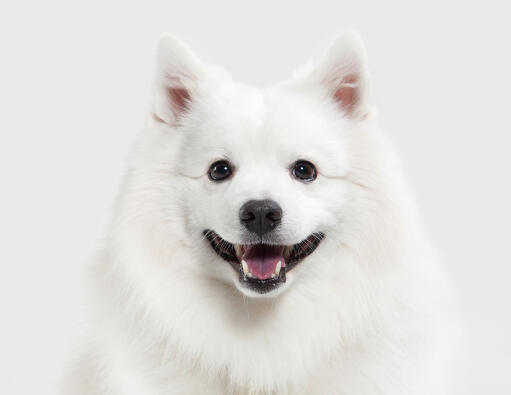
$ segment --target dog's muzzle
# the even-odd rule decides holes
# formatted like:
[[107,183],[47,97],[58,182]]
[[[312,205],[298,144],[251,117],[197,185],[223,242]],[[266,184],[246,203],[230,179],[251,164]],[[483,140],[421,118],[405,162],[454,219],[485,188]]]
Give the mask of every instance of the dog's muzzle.
[[[205,230],[204,234],[216,254],[229,263],[239,274],[239,280],[243,286],[261,294],[269,292],[286,282],[286,273],[293,269],[298,263],[314,252],[324,238],[324,234],[320,232],[313,233],[301,242],[290,246],[268,244],[266,243],[234,244],[225,240],[212,230]],[[273,209],[265,203],[265,209],[259,209],[258,214],[254,214],[255,219],[264,222],[264,219],[260,219],[260,215],[266,215]]]

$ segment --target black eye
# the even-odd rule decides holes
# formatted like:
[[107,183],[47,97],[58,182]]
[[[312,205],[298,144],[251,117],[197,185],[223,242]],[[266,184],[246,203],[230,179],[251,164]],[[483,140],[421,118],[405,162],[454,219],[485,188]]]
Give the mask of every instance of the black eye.
[[298,179],[306,182],[310,182],[316,179],[317,175],[317,171],[313,164],[307,161],[297,161],[294,165],[291,170],[294,177]]
[[223,161],[218,161],[214,163],[211,165],[208,173],[209,177],[212,181],[220,181],[224,180],[228,178],[232,175],[232,170],[230,165],[227,161],[221,160]]

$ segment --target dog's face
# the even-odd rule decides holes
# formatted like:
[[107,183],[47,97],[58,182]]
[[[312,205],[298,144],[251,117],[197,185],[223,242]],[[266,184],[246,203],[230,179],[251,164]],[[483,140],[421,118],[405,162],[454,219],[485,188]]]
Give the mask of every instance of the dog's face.
[[367,114],[367,75],[363,49],[357,37],[347,35],[338,40],[319,64],[303,71],[291,81],[266,89],[258,89],[236,84],[216,71],[207,68],[181,43],[170,37],[163,37],[160,47],[154,116],[158,123],[179,137],[171,140],[179,146],[173,163],[177,201],[186,234],[195,246],[207,275],[231,282],[246,296],[276,296],[293,282],[293,270],[314,271],[316,254],[341,221],[347,185],[345,178],[350,166],[349,156],[345,149],[351,126]]

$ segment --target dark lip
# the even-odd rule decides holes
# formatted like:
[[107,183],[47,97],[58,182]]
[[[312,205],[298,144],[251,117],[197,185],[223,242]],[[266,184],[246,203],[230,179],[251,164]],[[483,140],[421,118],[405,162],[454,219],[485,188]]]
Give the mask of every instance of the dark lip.
[[294,245],[284,247],[291,247],[291,253],[288,259],[286,259],[286,265],[277,278],[261,280],[247,277],[242,270],[240,262],[236,254],[234,244],[227,241],[212,230],[204,230],[203,233],[206,238],[217,255],[230,264],[239,274],[239,280],[244,286],[262,294],[266,293],[286,282],[286,273],[293,269],[299,263],[314,252],[325,236],[322,232],[317,232],[313,233],[300,242]]

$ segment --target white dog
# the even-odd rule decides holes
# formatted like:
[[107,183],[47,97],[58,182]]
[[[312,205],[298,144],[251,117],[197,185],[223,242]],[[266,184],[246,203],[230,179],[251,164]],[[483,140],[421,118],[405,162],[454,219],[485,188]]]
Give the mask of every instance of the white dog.
[[405,185],[395,152],[379,126],[371,102],[367,64],[363,44],[353,32],[341,36],[320,59],[302,68],[289,80],[262,90],[233,82],[221,69],[203,64],[184,44],[167,34],[160,41],[151,125],[136,140],[104,245],[92,269],[93,289],[92,326],[85,350],[66,379],[65,394],[153,395],[188,394],[242,394],[447,395],[454,323],[448,285],[437,255],[424,235],[410,194]]

